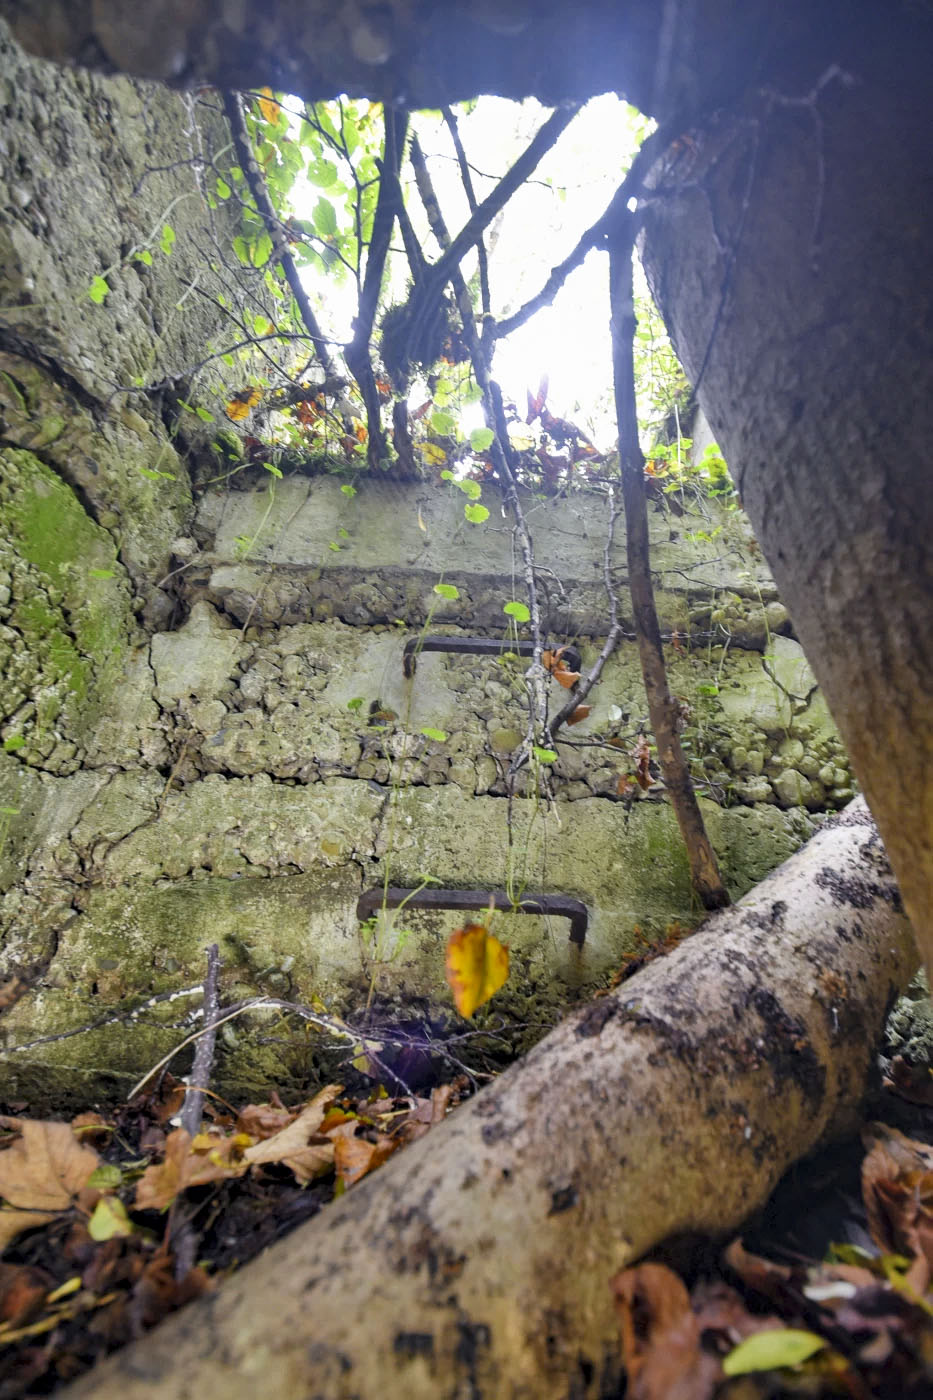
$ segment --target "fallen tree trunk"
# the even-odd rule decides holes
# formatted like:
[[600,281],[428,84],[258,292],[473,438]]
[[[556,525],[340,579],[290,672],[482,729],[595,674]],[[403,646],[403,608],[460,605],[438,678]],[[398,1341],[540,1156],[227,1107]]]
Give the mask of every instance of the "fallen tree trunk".
[[787,1166],[821,1140],[851,1126],[887,1008],[917,966],[915,947],[879,838],[860,799],[737,905],[717,913],[675,952],[570,1017],[527,1057],[434,1131],[222,1286],[75,1385],[68,1394],[107,1400],[211,1400],[313,1400],[462,1397],[581,1397],[611,1394],[618,1378],[616,1329],[608,1283],[614,1273],[674,1231],[730,1231],[764,1201]]

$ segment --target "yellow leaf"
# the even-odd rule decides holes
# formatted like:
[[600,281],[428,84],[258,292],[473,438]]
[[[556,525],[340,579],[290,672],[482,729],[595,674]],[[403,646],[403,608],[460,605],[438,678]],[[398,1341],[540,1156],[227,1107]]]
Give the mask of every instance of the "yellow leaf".
[[92,1239],[99,1242],[118,1236],[128,1236],[134,1233],[135,1227],[130,1219],[122,1202],[116,1196],[105,1196],[99,1200],[87,1225],[88,1232]]
[[23,1119],[1,1116],[0,1127],[18,1130],[20,1136],[0,1154],[0,1195],[10,1209],[0,1210],[0,1253],[20,1232],[46,1223],[58,1213],[70,1207],[99,1163],[98,1153],[78,1141],[68,1123]]
[[272,88],[264,87],[259,90],[260,94],[258,102],[263,118],[269,123],[274,125],[278,124],[280,113],[280,105],[273,97]]
[[507,979],[509,968],[509,956],[507,948],[484,926],[470,924],[452,934],[447,946],[446,974],[458,1011],[466,1018],[471,1017],[476,1009],[490,999]]
[[430,442],[426,442],[419,445],[423,457],[426,463],[430,465],[438,465],[446,461],[447,455],[444,449],[437,444]]

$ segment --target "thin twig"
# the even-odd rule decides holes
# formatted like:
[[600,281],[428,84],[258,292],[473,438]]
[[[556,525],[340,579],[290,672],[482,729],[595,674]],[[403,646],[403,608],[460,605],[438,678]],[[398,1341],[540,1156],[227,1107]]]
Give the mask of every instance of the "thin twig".
[[218,946],[215,942],[207,948],[207,970],[204,983],[203,1010],[206,1032],[197,1043],[185,1102],[181,1114],[181,1127],[194,1138],[200,1127],[204,1096],[203,1090],[208,1087],[213,1061],[216,1038],[216,1024],[219,1013],[219,975],[221,964]]
[[662,773],[680,828],[690,865],[693,887],[705,908],[714,909],[730,903],[699,808],[679,736],[679,707],[669,689],[650,569],[650,551],[643,457],[639,443],[635,395],[633,342],[637,326],[634,299],[631,239],[624,238],[610,245],[610,303],[614,389],[619,438],[619,454],[625,512],[627,556],[632,607],[648,707]]

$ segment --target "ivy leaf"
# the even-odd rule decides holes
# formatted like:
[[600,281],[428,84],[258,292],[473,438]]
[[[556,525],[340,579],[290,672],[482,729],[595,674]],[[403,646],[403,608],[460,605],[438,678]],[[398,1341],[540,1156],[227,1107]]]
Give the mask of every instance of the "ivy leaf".
[[505,614],[512,618],[517,622],[526,623],[530,620],[530,611],[526,604],[513,600],[504,605],[503,610]]
[[453,434],[455,430],[455,419],[451,414],[441,411],[437,411],[431,417],[429,421],[430,430],[440,436],[448,436]]
[[455,585],[444,583],[439,583],[434,586],[433,591],[441,597],[452,601],[459,598],[459,590]]
[[478,1007],[486,1003],[507,980],[509,968],[509,956],[507,948],[483,925],[470,924],[454,932],[448,941],[445,972],[458,1010],[463,1017],[470,1018]]
[[459,489],[473,501],[477,501],[481,498],[482,489],[480,483],[470,478],[466,478],[457,482]]
[[470,447],[473,452],[481,453],[486,451],[491,446],[494,436],[493,430],[484,427],[475,429],[470,433]]
[[476,524],[482,524],[489,516],[489,510],[481,504],[469,504],[464,507],[464,515],[469,522]]
[[775,1329],[756,1333],[744,1339],[721,1361],[724,1375],[731,1376],[796,1366],[828,1345],[826,1339],[811,1332],[799,1329]]
[[97,274],[93,279],[87,293],[92,302],[98,305],[102,304],[104,300],[111,290],[105,279],[101,276]]
[[543,764],[552,764],[557,760],[558,756],[557,752],[552,749],[534,746],[532,752],[537,761]]

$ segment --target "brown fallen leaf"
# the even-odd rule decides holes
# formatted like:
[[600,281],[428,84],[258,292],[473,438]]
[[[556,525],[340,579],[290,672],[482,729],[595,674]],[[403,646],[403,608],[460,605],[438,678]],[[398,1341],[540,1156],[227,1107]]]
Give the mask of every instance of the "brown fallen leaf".
[[[0,1155],[0,1193],[6,1204],[0,1211],[0,1253],[22,1231],[47,1223],[59,1213],[73,1206],[99,1161],[98,1153],[80,1143],[68,1123],[13,1118],[0,1115],[0,1126],[17,1131],[20,1135]],[[97,1193],[91,1193],[87,1203],[92,1205]]]
[[163,1209],[187,1188],[218,1180],[234,1178],[245,1174],[249,1165],[243,1159],[241,1151],[237,1154],[235,1140],[216,1133],[200,1133],[194,1140],[182,1127],[171,1132],[166,1140],[164,1161],[147,1168],[137,1185],[135,1201],[135,1209]]
[[624,1365],[628,1376],[627,1400],[710,1400],[722,1373],[719,1361],[700,1347],[700,1326],[691,1306],[689,1294],[681,1279],[663,1264],[646,1263],[621,1271],[610,1283],[620,1324]]
[[343,1085],[329,1085],[320,1091],[290,1123],[272,1136],[247,1148],[243,1154],[244,1161],[250,1166],[266,1163],[280,1163],[288,1167],[303,1185],[328,1169],[334,1163],[334,1144],[330,1142],[310,1142],[311,1137],[320,1135],[322,1122],[330,1105],[342,1090]]
[[55,1286],[54,1278],[43,1270],[27,1265],[0,1263],[0,1322],[15,1328],[28,1322],[38,1313],[47,1295]]

